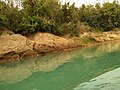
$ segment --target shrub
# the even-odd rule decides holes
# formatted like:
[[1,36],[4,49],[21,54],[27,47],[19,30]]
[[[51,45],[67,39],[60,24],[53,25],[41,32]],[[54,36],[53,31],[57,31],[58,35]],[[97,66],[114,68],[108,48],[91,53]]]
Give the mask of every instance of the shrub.
[[70,23],[65,23],[61,25],[60,26],[59,28],[61,35],[71,34],[69,35],[73,36],[79,36],[79,31],[77,29],[77,24],[76,23],[68,22]]

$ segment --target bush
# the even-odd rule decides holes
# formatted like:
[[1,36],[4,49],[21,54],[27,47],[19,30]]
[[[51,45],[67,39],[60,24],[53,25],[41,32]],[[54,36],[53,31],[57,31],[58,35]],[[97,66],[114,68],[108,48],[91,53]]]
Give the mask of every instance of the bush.
[[79,36],[79,33],[99,30],[100,31],[107,31],[111,30],[115,28],[120,28],[120,4],[116,1],[112,2],[114,3],[110,3],[108,2],[103,4],[102,7],[98,2],[95,6],[91,5],[81,5],[83,6],[79,8],[75,7],[75,4],[70,5],[70,3],[66,3],[63,5],[62,6],[59,2],[59,0],[49,0],[49,2],[46,0],[23,0],[21,4],[22,4],[22,9],[20,9],[17,7],[15,7],[13,2],[18,2],[15,0],[10,0],[10,2],[6,3],[2,1],[0,1],[0,28],[3,27],[7,28],[16,33],[19,33],[24,35],[27,34],[37,32],[48,32],[57,35],[64,35],[68,34],[72,36]]
[[59,30],[62,36],[63,35],[70,34],[72,36],[79,36],[79,30],[77,30],[77,24],[76,23],[68,22],[70,23],[65,23],[61,25],[60,24]]
[[55,34],[59,33],[57,31],[57,25],[55,25],[55,22],[51,20],[47,20],[46,18],[42,18],[38,16],[29,16],[27,17],[23,17],[22,20],[18,26],[17,26],[15,31],[13,32],[18,33],[23,34],[23,35],[36,32],[40,31],[41,32],[47,32]]
[[6,16],[1,14],[0,15],[0,27],[7,27],[8,24],[8,20]]

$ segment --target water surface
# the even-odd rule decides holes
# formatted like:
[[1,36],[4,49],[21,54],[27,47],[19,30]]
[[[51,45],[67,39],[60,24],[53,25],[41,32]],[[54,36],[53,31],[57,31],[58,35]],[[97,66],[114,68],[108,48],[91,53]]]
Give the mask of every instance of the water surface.
[[[82,49],[65,52],[62,52],[50,54],[43,56],[39,56],[35,58],[28,59],[9,63],[1,64],[0,65],[0,90],[108,90],[105,88],[109,88],[111,90],[118,90],[119,87],[120,89],[120,44],[119,42],[117,43],[113,43],[95,46]],[[99,87],[99,88],[96,87],[100,86]]]

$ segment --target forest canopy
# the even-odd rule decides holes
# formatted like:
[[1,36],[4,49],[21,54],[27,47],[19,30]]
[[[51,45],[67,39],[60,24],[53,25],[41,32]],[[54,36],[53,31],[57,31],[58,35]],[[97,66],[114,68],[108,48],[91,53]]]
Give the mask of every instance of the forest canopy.
[[[33,33],[38,32],[46,32],[54,34],[59,35],[59,36],[68,34],[74,36],[78,36],[81,31],[85,29],[88,31],[96,30],[105,31],[110,31],[120,27],[120,6],[119,2],[115,0],[113,3],[107,2],[102,5],[99,3],[94,4],[96,5],[90,5],[92,4],[87,5],[83,4],[79,9],[77,6],[76,8],[74,2],[71,6],[69,2],[62,5],[59,1],[59,0],[17,0],[10,0],[7,2],[0,0],[0,28],[6,28],[16,33],[22,34],[24,35]],[[15,4],[16,2],[16,6]]]

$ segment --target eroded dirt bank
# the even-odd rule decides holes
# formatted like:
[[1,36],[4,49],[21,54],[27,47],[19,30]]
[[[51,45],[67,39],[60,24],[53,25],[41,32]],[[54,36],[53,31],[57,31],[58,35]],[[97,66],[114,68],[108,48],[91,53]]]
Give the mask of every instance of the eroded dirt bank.
[[60,37],[47,33],[37,33],[33,35],[31,35],[27,37],[23,36],[19,34],[14,34],[8,35],[10,34],[5,34],[0,36],[0,61],[10,61],[19,60],[25,57],[33,57],[43,53],[46,53],[56,51],[72,49],[78,47],[82,47],[99,43],[109,42],[111,41],[120,40],[120,32],[116,31],[118,32],[113,32],[95,33],[91,33],[91,32],[80,35],[80,37],[75,37],[71,38],[65,37]]

